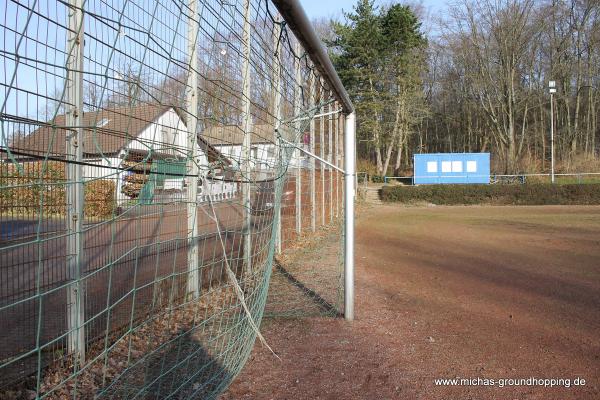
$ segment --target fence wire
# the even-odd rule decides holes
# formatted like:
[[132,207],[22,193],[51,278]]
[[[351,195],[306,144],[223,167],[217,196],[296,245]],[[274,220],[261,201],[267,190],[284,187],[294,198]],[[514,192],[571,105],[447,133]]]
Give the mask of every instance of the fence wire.
[[2,32],[0,194],[0,398],[214,398],[224,390],[243,366],[254,344],[265,309],[272,315],[340,314],[341,308],[341,268],[342,174],[302,151],[307,151],[337,166],[343,165],[343,120],[337,103],[307,54],[268,0],[24,0],[3,2]]

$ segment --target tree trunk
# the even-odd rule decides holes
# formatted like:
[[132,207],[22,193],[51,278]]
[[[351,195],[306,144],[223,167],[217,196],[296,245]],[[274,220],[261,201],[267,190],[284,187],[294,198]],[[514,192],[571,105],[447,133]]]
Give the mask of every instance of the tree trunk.
[[402,158],[403,144],[403,139],[402,141],[400,137],[400,140],[398,140],[397,149],[397,154],[394,167],[394,175],[399,176],[400,174],[400,170]]

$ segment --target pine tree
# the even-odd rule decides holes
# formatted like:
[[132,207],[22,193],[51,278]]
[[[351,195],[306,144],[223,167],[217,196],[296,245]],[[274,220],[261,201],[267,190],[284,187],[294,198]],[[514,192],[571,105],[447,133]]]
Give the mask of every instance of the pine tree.
[[[345,14],[345,23],[333,23],[335,39],[329,43],[334,61],[342,79],[352,98],[359,116],[357,130],[359,141],[372,144],[379,174],[385,174],[394,150],[396,150],[397,170],[403,149],[407,142],[411,127],[423,113],[424,106],[421,74],[425,65],[424,54],[427,42],[420,30],[420,22],[409,6],[395,5],[385,8],[376,8],[373,0],[359,0],[352,12]],[[361,151],[369,150],[361,146]]]

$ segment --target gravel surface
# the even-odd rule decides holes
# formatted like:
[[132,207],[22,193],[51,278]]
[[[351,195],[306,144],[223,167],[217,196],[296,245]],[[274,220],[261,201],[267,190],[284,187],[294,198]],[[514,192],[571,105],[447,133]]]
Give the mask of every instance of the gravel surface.
[[[571,399],[600,399],[600,218],[600,207],[405,207],[395,205],[372,208],[362,212],[357,223],[356,320],[350,323],[334,318],[268,319],[263,322],[263,334],[282,360],[277,359],[258,343],[247,365],[222,399]],[[499,387],[501,378],[570,378],[571,387],[509,386]],[[476,386],[436,386],[434,378],[473,378]],[[573,386],[577,377],[585,379],[585,386]],[[495,386],[484,386],[484,379],[495,380]]]

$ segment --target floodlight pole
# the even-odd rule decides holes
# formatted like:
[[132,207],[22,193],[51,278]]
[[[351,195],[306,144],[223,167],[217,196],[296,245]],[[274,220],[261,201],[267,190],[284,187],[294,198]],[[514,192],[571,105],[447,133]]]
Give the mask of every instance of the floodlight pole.
[[551,182],[555,184],[555,171],[554,150],[554,128],[553,105],[553,95],[556,91],[556,85],[555,81],[549,81],[550,103],[550,116],[551,138]]
[[345,179],[344,183],[345,187],[344,193],[345,197],[345,215],[344,238],[345,242],[344,265],[344,311],[345,319],[350,321],[354,319],[354,205],[355,193],[354,180],[356,173],[355,153],[356,151],[355,125],[356,127],[355,113],[353,112],[346,116],[345,123],[345,139],[344,143],[345,149],[345,155],[344,159],[345,169]]
[[85,363],[85,339],[84,286],[81,280],[81,271],[83,267],[83,234],[82,230],[84,213],[83,152],[83,64],[84,30],[83,0],[70,0],[68,9],[67,68],[65,102],[67,106],[66,119],[67,132],[66,139],[66,180],[67,184],[66,197],[67,230],[66,243],[66,261],[70,283],[67,289],[67,351],[74,356],[74,363],[76,370]]
[[198,211],[197,202],[199,177],[197,136],[198,122],[198,85],[199,63],[197,52],[197,44],[200,25],[197,19],[197,0],[189,0],[189,12],[187,38],[188,43],[189,65],[186,102],[188,119],[187,126],[187,154],[188,158],[186,171],[188,171],[187,184],[187,219],[188,247],[187,255],[188,269],[188,295],[195,299],[199,298],[199,270],[200,266],[198,244]]
[[551,130],[551,179],[552,183],[555,183],[555,173],[554,152],[554,131],[553,110],[553,94],[550,94],[550,108]]

